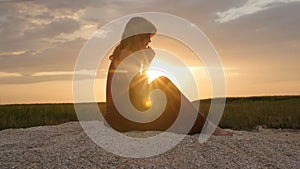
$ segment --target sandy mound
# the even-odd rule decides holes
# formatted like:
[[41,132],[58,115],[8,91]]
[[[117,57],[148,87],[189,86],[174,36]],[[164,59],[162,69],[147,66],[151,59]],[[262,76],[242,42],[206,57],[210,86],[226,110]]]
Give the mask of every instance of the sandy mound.
[[[174,148],[163,154],[152,157],[140,159],[136,159],[121,157],[108,152],[103,149],[93,142],[85,133],[78,122],[71,122],[60,125],[54,126],[44,126],[25,129],[9,129],[0,131],[0,168],[100,168],[298,168],[300,165],[300,130],[280,130],[264,129],[258,132],[234,131],[234,136],[230,137],[221,137],[213,136],[206,142],[201,145],[198,141],[198,135],[188,136]],[[152,135],[156,132],[142,132],[143,135]],[[132,132],[128,135],[133,135],[139,132]]]

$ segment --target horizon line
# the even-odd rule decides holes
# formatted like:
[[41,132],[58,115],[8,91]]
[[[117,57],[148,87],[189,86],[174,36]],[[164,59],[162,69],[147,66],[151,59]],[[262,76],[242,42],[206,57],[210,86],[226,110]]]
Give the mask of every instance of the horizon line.
[[[239,98],[243,99],[250,98],[270,97],[300,97],[300,95],[263,95],[257,96],[259,95],[254,95],[250,96],[235,96],[223,97],[207,98],[199,99],[191,101],[192,102],[199,101],[203,101],[215,99],[226,99]],[[3,103],[5,104],[0,103],[0,106],[17,105],[33,105],[54,104],[85,104],[98,103],[96,104],[103,103],[107,103],[104,101],[100,101],[98,102],[80,102],[76,103],[72,102],[41,102],[23,103]]]

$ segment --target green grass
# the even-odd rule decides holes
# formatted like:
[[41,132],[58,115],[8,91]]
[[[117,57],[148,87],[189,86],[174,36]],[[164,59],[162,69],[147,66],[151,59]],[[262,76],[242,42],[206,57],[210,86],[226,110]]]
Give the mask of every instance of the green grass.
[[[20,128],[37,126],[61,124],[70,121],[78,121],[77,116],[75,112],[74,105],[70,103],[64,104],[29,104],[7,105],[0,105],[0,130],[8,128]],[[98,105],[102,111],[106,108],[104,103],[99,103]],[[85,103],[81,104],[89,105]]]
[[[224,128],[228,128],[240,130],[251,130],[258,126],[264,126],[268,128],[279,128],[300,129],[300,96],[270,96],[268,97],[259,97],[237,98],[227,98],[225,107],[223,115],[219,125]],[[207,115],[211,101],[212,100],[202,100],[200,103],[200,111]]]
[[[300,129],[300,96],[271,96],[269,97],[258,97],[236,98],[227,98],[224,112],[219,125],[222,127],[240,130],[253,130],[257,125],[265,126],[269,128],[283,128]],[[0,130],[11,128],[20,128],[36,126],[51,125],[59,124],[71,121],[77,121],[77,117],[74,109],[74,105],[70,103],[71,104],[30,104],[8,105],[0,105]],[[212,100],[208,99],[206,100],[201,100],[200,105],[200,111],[207,115],[211,101]],[[99,107],[103,113],[105,110],[105,103],[98,103]]]

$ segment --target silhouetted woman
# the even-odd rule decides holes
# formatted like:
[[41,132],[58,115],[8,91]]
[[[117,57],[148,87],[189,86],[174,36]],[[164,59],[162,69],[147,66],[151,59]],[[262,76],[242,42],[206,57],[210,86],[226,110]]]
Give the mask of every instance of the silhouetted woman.
[[[119,45],[115,49],[113,53],[110,57],[111,63],[108,71],[106,93],[106,110],[104,117],[107,123],[116,130],[121,132],[135,130],[140,130],[144,131],[148,130],[165,131],[174,123],[178,115],[180,109],[184,110],[184,115],[189,116],[191,111],[197,111],[195,123],[191,125],[192,127],[186,130],[184,123],[171,130],[172,132],[193,134],[196,133],[200,133],[206,119],[204,115],[195,109],[192,104],[170,80],[166,77],[158,77],[149,84],[147,75],[145,72],[149,66],[155,54],[151,47],[147,46],[151,41],[151,37],[155,35],[156,29],[154,25],[143,17],[133,17],[128,22],[122,35],[122,39]],[[136,109],[142,112],[148,110],[151,106],[155,106],[149,99],[149,93],[155,89],[159,89],[164,92],[166,99],[166,106],[162,114],[153,121],[144,123],[133,121],[123,116],[121,112],[118,110],[116,105],[124,100],[117,97],[113,99],[112,94],[112,82],[115,75],[115,83],[126,92],[126,89],[129,94],[130,101],[134,107]],[[134,60],[127,65],[122,71],[118,71],[118,66],[129,56],[139,51],[144,51],[139,55],[133,56]],[[128,86],[122,86],[123,81],[126,81],[126,73],[131,71],[135,71],[137,73]],[[213,134],[218,135],[231,135],[232,133],[226,131],[218,127],[217,127]],[[120,91],[119,95],[123,95]]]

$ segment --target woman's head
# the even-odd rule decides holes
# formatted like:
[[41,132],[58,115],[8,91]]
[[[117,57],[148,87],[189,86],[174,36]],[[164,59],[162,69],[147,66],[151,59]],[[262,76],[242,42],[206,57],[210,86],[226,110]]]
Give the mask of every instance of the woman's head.
[[125,49],[133,51],[133,52],[136,51],[147,48],[149,42],[151,42],[151,37],[157,32],[156,28],[151,22],[146,19],[142,17],[132,17],[128,22],[125,27],[120,44],[117,46],[113,53],[112,57],[117,57],[120,51],[120,50]]
[[156,28],[151,22],[146,19],[142,17],[134,17],[130,19],[126,25],[124,31],[122,35],[122,40],[126,40],[125,39],[136,35],[145,34],[155,34],[157,30],[156,29]]

